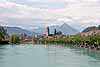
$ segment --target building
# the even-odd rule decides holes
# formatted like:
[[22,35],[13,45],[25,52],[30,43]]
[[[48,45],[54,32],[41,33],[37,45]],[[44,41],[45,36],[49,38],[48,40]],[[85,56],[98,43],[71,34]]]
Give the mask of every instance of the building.
[[30,36],[26,34],[21,34],[20,37],[21,40],[26,41],[32,41],[32,36]]

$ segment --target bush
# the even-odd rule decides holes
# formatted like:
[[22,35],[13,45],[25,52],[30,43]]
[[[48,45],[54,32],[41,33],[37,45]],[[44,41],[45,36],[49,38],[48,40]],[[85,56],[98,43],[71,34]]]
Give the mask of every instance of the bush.
[[11,34],[10,41],[11,43],[15,44],[20,43],[20,39],[18,35],[14,34],[12,36]]
[[44,38],[43,41],[47,41],[45,42],[49,43],[47,42],[52,43],[60,43],[71,44],[75,44],[80,45],[78,44],[87,45],[85,44],[92,46],[92,45],[96,46],[100,46],[100,35],[99,34],[95,35],[85,36],[76,35],[62,38],[55,38],[57,39],[54,38],[46,40]]
[[6,28],[5,30],[3,26],[0,26],[0,40],[1,42],[4,38],[5,40],[5,36],[8,36]]

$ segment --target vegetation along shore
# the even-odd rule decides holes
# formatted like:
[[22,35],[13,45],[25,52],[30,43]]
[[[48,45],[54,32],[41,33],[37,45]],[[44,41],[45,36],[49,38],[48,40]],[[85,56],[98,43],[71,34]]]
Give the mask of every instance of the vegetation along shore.
[[54,37],[52,38],[44,38],[40,40],[42,43],[57,43],[60,44],[58,43],[67,44],[73,44],[73,46],[81,47],[85,48],[89,48],[93,49],[100,50],[100,36],[98,33],[97,35],[83,36],[78,35],[68,36],[65,37],[65,36],[61,38]]
[[[56,31],[58,30],[54,29],[54,34],[50,34],[50,30],[48,26],[47,29],[47,34],[42,36],[40,36],[40,35],[35,37],[33,36],[27,36],[27,34],[19,35],[16,34],[8,35],[7,32],[7,30],[3,28],[5,27],[0,26],[0,44],[6,44],[11,43],[15,44],[28,41],[34,41],[35,42],[48,43],[46,44],[50,43],[65,44],[72,44],[74,46],[78,47],[87,48],[91,49],[100,50],[100,30],[99,29],[100,25],[99,27],[94,29],[94,27],[86,28],[89,29],[85,32],[82,32],[75,35],[62,35],[64,34],[60,31]],[[94,30],[89,30],[92,29]]]
[[82,32],[78,34],[74,35],[64,36],[61,34],[55,34],[55,36],[51,36],[53,37],[49,36],[46,38],[44,38],[40,39],[40,42],[45,43],[56,43],[60,44],[58,43],[67,44],[72,44],[74,46],[78,47],[87,48],[91,49],[100,50],[100,25],[97,27],[89,27],[87,28]]

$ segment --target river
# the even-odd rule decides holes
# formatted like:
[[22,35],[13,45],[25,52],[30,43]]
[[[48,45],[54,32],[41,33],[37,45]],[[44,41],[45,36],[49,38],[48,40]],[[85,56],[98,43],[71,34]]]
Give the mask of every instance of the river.
[[95,51],[81,48],[69,47],[70,46],[55,45],[51,44],[47,45],[41,44],[21,44],[19,45],[6,45],[0,46],[0,67],[100,67],[100,53],[99,51]]

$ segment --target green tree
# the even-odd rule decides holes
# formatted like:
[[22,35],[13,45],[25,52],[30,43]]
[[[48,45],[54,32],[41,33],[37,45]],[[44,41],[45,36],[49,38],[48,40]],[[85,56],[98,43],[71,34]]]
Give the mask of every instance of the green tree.
[[50,35],[50,31],[49,27],[47,27],[48,33],[48,35]]
[[54,30],[54,35],[58,34],[57,33],[57,30],[55,28]]
[[7,34],[7,30],[3,28],[5,27],[1,26],[0,27],[0,41],[3,39],[5,39],[5,36],[9,35]]
[[11,34],[10,41],[11,43],[15,44],[20,43],[20,39],[18,35],[17,34],[13,34],[12,36]]
[[56,35],[61,35],[62,33],[63,32],[60,31],[56,32]]

